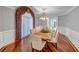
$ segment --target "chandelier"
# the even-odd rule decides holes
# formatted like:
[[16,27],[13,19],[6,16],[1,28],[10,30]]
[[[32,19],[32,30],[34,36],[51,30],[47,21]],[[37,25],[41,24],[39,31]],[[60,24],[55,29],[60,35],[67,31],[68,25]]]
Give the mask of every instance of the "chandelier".
[[46,14],[45,10],[46,12],[46,9],[43,9],[43,13],[41,17],[39,18],[42,20],[48,20],[49,18]]

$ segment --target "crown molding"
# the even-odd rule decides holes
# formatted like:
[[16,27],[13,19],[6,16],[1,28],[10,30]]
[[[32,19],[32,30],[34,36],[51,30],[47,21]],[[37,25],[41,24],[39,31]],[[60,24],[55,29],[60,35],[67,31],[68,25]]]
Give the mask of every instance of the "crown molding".
[[10,9],[14,10],[16,9],[12,6],[3,6]]
[[[63,16],[66,15],[76,8],[78,6],[74,6],[67,11],[59,15],[59,16]],[[12,6],[3,6],[14,10],[16,9],[16,8]],[[33,9],[33,7],[32,6],[29,8]],[[33,10],[33,11],[34,11],[35,10]],[[36,13],[35,12],[35,14],[36,14]]]
[[61,16],[67,15],[69,13],[74,10],[77,6],[75,6],[73,7],[66,12],[60,15]]

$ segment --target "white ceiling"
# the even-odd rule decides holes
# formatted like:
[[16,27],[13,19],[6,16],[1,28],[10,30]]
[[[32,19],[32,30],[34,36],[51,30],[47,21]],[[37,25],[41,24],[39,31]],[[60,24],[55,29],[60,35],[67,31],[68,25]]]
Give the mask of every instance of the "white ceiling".
[[[45,9],[45,13],[47,13],[49,15],[61,16],[67,14],[72,11],[72,10],[76,8],[76,6],[31,6],[30,8],[33,10],[36,15],[42,15],[44,11],[42,10]],[[16,10],[18,7],[19,6],[8,6],[8,7]]]
[[40,15],[44,13],[44,9],[45,9],[45,13],[47,13],[49,15],[55,15],[59,16],[64,15],[68,13],[74,9],[76,7],[70,6],[37,6],[32,8],[34,8],[35,15],[36,14]]

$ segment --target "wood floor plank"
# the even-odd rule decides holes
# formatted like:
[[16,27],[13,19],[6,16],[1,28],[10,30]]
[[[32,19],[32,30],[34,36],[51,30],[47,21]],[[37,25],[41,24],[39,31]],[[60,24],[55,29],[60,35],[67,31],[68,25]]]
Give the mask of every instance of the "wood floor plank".
[[[40,52],[58,52],[56,51],[61,52],[78,52],[78,50],[76,48],[69,39],[69,38],[64,35],[60,33],[59,33],[58,37],[57,46],[56,48],[54,43],[54,45],[50,43],[48,43],[48,48],[47,49],[45,48]],[[3,48],[0,49],[0,52],[22,52],[23,49],[26,53],[27,48],[25,47],[22,49],[21,50],[22,46],[27,46],[27,43],[25,41],[27,40],[23,40],[25,43],[22,44],[21,41],[16,45],[17,44],[13,43],[3,47]],[[36,49],[35,52],[38,52]],[[30,52],[31,52],[31,51],[30,50]]]
[[69,38],[64,35],[59,33],[57,45],[58,50],[59,49],[63,51],[61,52],[67,52],[65,51],[70,52],[74,52],[78,51],[76,48],[69,39]]

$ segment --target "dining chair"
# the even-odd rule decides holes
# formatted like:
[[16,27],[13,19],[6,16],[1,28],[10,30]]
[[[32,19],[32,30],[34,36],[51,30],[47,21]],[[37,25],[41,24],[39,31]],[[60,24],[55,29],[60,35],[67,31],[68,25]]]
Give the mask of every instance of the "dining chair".
[[39,36],[33,35],[31,37],[32,48],[40,51],[42,50],[46,43],[47,42],[43,41],[42,40]]

